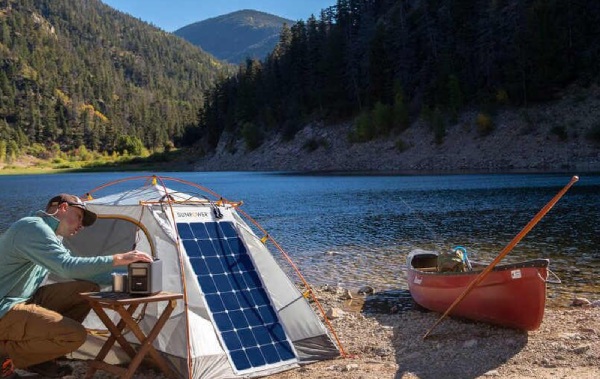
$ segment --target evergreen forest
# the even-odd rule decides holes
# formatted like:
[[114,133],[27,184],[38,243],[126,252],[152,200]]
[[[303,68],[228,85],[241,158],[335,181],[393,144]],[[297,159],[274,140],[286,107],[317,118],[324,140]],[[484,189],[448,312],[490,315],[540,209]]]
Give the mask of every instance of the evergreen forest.
[[232,68],[180,38],[108,7],[98,0],[0,0],[0,162],[9,161],[23,153],[49,158],[59,153],[73,152],[83,155],[91,153],[140,155],[144,149],[154,152],[171,149],[185,128],[198,123],[198,114],[203,103],[203,93],[218,79],[230,75]]
[[[486,115],[503,106],[524,106],[553,99],[569,85],[589,86],[597,82],[600,57],[600,2],[592,0],[339,0],[336,5],[322,11],[320,15],[284,28],[277,47],[264,61],[250,60],[239,66],[237,73],[209,90],[204,100],[199,127],[188,129],[186,142],[203,141],[208,149],[213,148],[224,134],[242,136],[250,149],[256,148],[268,134],[279,133],[290,140],[307,122],[317,119],[326,123],[353,120],[354,128],[349,138],[358,142],[401,132],[420,116],[430,124],[439,143],[444,136],[446,125],[456,119],[457,113],[469,106],[486,110]],[[488,120],[481,120],[482,127],[492,124]]]
[[268,135],[279,134],[290,140],[305,124],[317,120],[325,124],[352,121],[354,128],[350,136],[339,136],[357,142],[399,134],[419,118],[428,121],[438,141],[444,138],[445,128],[467,106],[489,111],[505,106],[521,106],[553,100],[571,86],[597,85],[600,56],[600,1],[589,0],[338,0],[336,5],[322,10],[319,15],[283,27],[276,47],[264,60],[248,59],[237,67],[220,61],[181,38],[106,6],[99,0],[0,0],[0,164],[25,153],[47,159],[62,154],[142,155],[146,152],[163,152],[179,146],[192,146],[201,153],[211,152],[221,140],[243,138],[250,150],[259,146]]

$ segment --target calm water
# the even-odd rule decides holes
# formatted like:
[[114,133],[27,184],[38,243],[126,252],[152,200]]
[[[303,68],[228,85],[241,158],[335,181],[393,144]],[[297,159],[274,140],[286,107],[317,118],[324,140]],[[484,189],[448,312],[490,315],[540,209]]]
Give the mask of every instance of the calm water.
[[[466,246],[472,259],[492,260],[533,217],[570,179],[570,175],[479,175],[411,176],[303,175],[225,172],[221,173],[165,173],[160,175],[180,178],[200,184],[231,200],[244,200],[243,209],[263,226],[292,257],[312,285],[340,283],[354,289],[367,284],[379,290],[406,288],[405,273],[405,255],[414,247],[444,249],[457,245]],[[512,251],[504,261],[515,261],[538,257],[551,259],[550,268],[562,280],[562,284],[549,284],[550,303],[564,304],[575,294],[600,299],[598,276],[600,269],[600,175],[583,175],[580,180]],[[60,192],[82,194],[109,181],[147,173],[93,173],[19,176],[1,176],[0,208],[4,216],[0,222],[0,231],[4,231],[13,221],[43,206],[49,197]],[[131,184],[124,184],[97,194],[109,193]],[[169,182],[168,186],[174,189],[183,189],[178,183]]]

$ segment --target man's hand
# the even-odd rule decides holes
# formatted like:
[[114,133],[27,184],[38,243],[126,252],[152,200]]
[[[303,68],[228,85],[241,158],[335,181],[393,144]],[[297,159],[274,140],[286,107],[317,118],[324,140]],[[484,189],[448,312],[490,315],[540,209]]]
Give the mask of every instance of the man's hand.
[[153,261],[152,257],[148,254],[144,252],[136,250],[133,250],[125,253],[117,254],[113,255],[113,266],[122,266],[127,265],[134,262],[151,262]]

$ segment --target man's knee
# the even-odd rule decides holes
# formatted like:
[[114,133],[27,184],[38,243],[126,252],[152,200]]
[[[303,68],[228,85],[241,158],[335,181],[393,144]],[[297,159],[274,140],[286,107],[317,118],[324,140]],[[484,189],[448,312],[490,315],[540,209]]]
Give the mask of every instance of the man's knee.
[[87,331],[83,325],[75,321],[68,326],[61,334],[61,338],[69,351],[73,351],[80,347],[80,346],[84,344],[87,338]]

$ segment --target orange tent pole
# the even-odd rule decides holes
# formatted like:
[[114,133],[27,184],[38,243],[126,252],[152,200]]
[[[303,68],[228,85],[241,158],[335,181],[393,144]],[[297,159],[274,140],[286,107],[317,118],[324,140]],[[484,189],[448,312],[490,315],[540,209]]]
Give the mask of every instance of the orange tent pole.
[[546,204],[534,217],[513,239],[500,253],[467,287],[463,292],[450,306],[445,312],[425,334],[423,337],[424,340],[432,331],[455,307],[459,303],[465,298],[468,293],[486,277],[489,273],[514,247],[546,214],[570,188],[573,184],[579,180],[579,176],[573,176],[569,183]]

